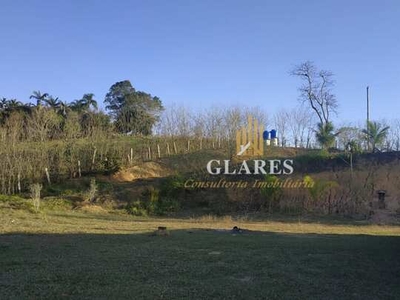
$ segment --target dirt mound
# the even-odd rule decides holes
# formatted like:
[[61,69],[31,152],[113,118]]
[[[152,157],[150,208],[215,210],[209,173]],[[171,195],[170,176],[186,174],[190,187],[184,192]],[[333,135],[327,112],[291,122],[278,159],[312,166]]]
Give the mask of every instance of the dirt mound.
[[139,165],[134,166],[120,171],[113,175],[112,174],[112,179],[116,181],[124,182],[129,181],[133,181],[138,179],[155,178],[163,177],[171,175],[173,172],[167,168],[158,163],[154,162],[146,162]]

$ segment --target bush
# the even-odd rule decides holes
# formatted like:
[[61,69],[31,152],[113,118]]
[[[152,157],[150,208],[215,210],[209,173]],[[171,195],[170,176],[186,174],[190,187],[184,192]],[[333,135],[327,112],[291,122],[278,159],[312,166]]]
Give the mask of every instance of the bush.
[[143,204],[141,200],[135,200],[137,201],[133,201],[127,205],[126,209],[128,213],[133,215],[136,216],[148,216],[147,210],[143,207]]
[[0,196],[0,208],[19,209],[34,212],[34,208],[32,202],[26,199],[17,196],[1,195]]
[[59,198],[44,198],[42,202],[42,208],[44,209],[58,211],[66,210],[70,210],[73,208],[73,204],[69,201],[65,199]]
[[265,177],[265,181],[267,184],[267,186],[261,189],[261,195],[265,197],[266,201],[266,203],[265,207],[267,207],[269,213],[272,213],[275,209],[279,207],[279,202],[282,196],[282,188],[272,186],[275,182],[279,180],[276,176],[266,175]]
[[37,213],[39,211],[40,207],[40,205],[42,185],[38,183],[36,183],[30,185],[30,194],[33,205]]
[[92,178],[90,182],[90,186],[89,189],[86,194],[86,198],[85,200],[89,202],[93,202],[95,200],[97,193],[98,189],[95,178]]
[[161,196],[170,197],[172,198],[180,196],[180,195],[185,189],[184,185],[185,181],[182,177],[177,175],[178,176],[174,176],[166,178],[161,184],[160,188],[160,192]]
[[312,188],[311,186],[308,190],[312,199],[312,200],[317,201],[324,198],[325,194],[332,188],[338,187],[338,183],[334,181],[320,179],[315,181],[309,176],[305,176],[304,181],[304,182],[308,183],[312,183]]
[[180,202],[175,197],[171,197],[174,193],[175,189],[173,188],[170,190],[166,190],[162,193],[158,188],[150,187],[142,193],[140,199],[133,201],[128,204],[126,208],[128,213],[139,216],[156,215],[165,215],[165,214],[178,211],[180,208]]

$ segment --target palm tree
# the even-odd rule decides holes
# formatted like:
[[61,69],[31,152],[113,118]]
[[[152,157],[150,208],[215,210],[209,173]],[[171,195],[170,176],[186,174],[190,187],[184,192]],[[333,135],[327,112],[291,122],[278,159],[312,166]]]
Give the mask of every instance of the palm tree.
[[333,146],[335,139],[335,137],[339,134],[333,132],[334,128],[333,124],[331,122],[328,122],[324,123],[318,123],[316,133],[316,138],[318,142],[319,142],[323,149],[327,149]]
[[24,106],[22,105],[24,104],[19,101],[15,99],[12,99],[8,100],[6,105],[7,109],[12,110],[18,109],[19,107]]
[[1,97],[0,104],[0,110],[2,110],[6,108],[7,102],[7,100],[4,96],[2,99]]
[[70,109],[77,112],[81,112],[83,110],[83,106],[81,100],[75,100],[69,104]]
[[58,97],[49,96],[49,97],[43,100],[46,104],[48,106],[51,108],[55,109],[55,110],[59,107],[60,101]]
[[58,105],[57,109],[58,108],[57,112],[64,117],[66,117],[68,112],[71,108],[70,107],[67,103],[63,101],[59,101]]
[[39,91],[33,91],[32,95],[30,97],[31,100],[32,98],[37,100],[37,106],[41,106],[42,102],[50,95],[47,93],[43,93],[43,94]]
[[95,109],[99,108],[98,107],[97,101],[94,98],[94,94],[92,93],[87,93],[89,94],[84,94],[81,100],[80,101],[83,109],[88,110],[92,107]]
[[361,131],[366,135],[367,140],[371,142],[372,146],[372,151],[375,152],[378,150],[376,147],[382,144],[387,136],[389,128],[391,128],[389,126],[383,127],[383,125],[377,122],[368,121],[367,124],[367,128]]

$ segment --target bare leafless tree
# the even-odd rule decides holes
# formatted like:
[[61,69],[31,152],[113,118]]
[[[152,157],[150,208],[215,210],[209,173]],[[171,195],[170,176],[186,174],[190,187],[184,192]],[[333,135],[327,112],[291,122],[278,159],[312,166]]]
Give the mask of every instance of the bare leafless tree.
[[274,116],[274,124],[277,131],[278,138],[280,141],[281,146],[283,147],[287,146],[287,141],[288,143],[287,136],[287,132],[289,127],[288,124],[289,116],[289,112],[284,109],[279,110]]
[[347,146],[351,144],[354,145],[352,146],[357,145],[361,150],[363,139],[363,135],[361,131],[362,129],[350,123],[343,123],[339,128],[339,132],[337,136],[338,145],[337,145],[339,149],[346,150]]
[[30,137],[34,140],[43,142],[50,138],[54,132],[59,127],[61,122],[59,117],[54,110],[48,109],[42,106],[39,106],[32,110],[31,115],[27,118],[28,132]]
[[311,135],[312,129],[314,116],[303,104],[290,110],[287,114],[288,120],[287,118],[288,127],[290,134],[291,138],[295,147],[305,147],[307,142],[307,136]]
[[399,119],[395,119],[390,122],[390,126],[389,133],[387,139],[390,144],[389,150],[390,149],[391,150],[400,151],[400,121]]
[[333,75],[330,71],[322,70],[318,70],[312,62],[307,61],[297,66],[291,71],[291,75],[299,77],[303,81],[303,85],[299,88],[300,92],[300,100],[304,103],[308,103],[312,111],[314,111],[318,119],[321,124],[326,124],[330,122],[332,113],[336,113],[338,105],[335,95],[332,92],[332,87],[334,86]]

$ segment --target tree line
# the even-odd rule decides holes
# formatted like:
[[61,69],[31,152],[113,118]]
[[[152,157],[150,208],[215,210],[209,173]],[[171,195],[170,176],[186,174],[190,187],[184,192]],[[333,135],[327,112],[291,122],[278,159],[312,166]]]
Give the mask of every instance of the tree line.
[[268,114],[260,107],[244,107],[240,106],[220,107],[212,107],[199,111],[195,111],[183,106],[175,105],[164,106],[160,99],[148,93],[136,90],[128,80],[117,82],[111,86],[103,101],[106,112],[100,109],[98,101],[93,93],[87,93],[77,100],[67,102],[45,92],[35,91],[29,97],[31,102],[26,104],[14,99],[0,99],[0,193],[12,193],[22,189],[30,183],[45,180],[48,172],[51,179],[57,180],[63,176],[73,177],[86,172],[110,172],[127,163],[139,160],[144,157],[160,157],[160,153],[173,154],[208,148],[215,149],[228,146],[230,154],[234,154],[234,141],[237,130],[245,124],[249,114],[256,118],[268,130],[277,129],[280,147],[333,148],[355,152],[400,150],[400,120],[386,121],[372,121],[367,124],[333,124],[332,117],[337,112],[338,104],[333,92],[333,73],[326,71],[319,71],[312,62],[306,62],[294,68],[291,74],[301,79],[300,94],[300,103],[292,109],[282,109],[272,114]]
[[35,90],[29,98],[35,101],[26,104],[14,99],[1,98],[0,103],[0,132],[2,142],[9,141],[14,144],[19,141],[38,141],[43,142],[49,140],[82,138],[95,136],[100,134],[121,133],[130,133],[136,135],[151,135],[152,128],[159,119],[159,115],[163,109],[160,99],[147,93],[135,90],[129,81],[125,80],[112,85],[104,100],[108,114],[98,109],[98,103],[93,93],[84,94],[81,98],[68,103],[54,96]]
[[299,105],[292,109],[282,109],[271,115],[265,113],[261,107],[213,107],[200,111],[193,111],[182,106],[172,105],[165,108],[160,99],[148,93],[136,90],[128,80],[117,82],[111,86],[103,101],[106,112],[101,111],[93,93],[86,93],[79,99],[67,102],[49,94],[34,91],[30,97],[31,103],[25,104],[15,99],[1,98],[0,103],[0,141],[14,144],[20,141],[28,141],[67,140],[119,134],[138,136],[188,137],[233,140],[238,129],[245,124],[248,114],[252,115],[269,130],[276,129],[278,133],[279,145],[283,147],[328,148],[352,149],[354,151],[400,150],[400,121],[372,121],[368,124],[340,124],[335,126],[332,121],[332,116],[337,115],[338,102],[334,93],[334,81],[332,72],[318,69],[314,63],[307,61],[293,68],[289,73],[300,79],[302,83],[299,88]]

